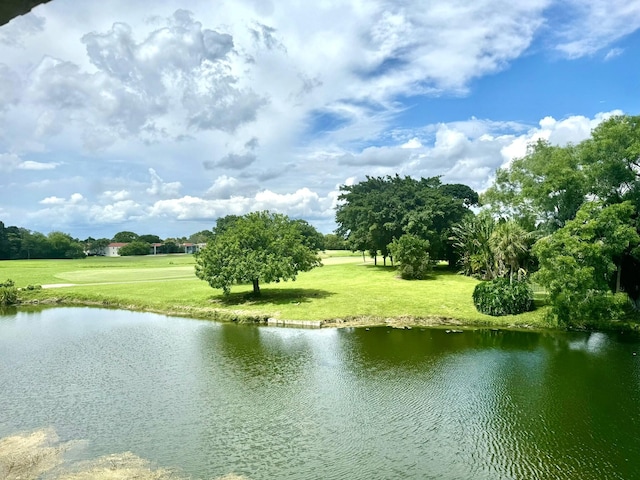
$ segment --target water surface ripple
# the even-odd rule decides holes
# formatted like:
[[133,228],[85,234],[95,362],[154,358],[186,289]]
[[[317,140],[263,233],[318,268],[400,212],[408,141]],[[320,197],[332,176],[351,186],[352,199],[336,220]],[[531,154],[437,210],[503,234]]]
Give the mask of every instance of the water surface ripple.
[[160,468],[171,468],[193,478],[214,478],[233,472],[251,479],[583,479],[640,479],[640,354],[639,339],[604,333],[545,333],[480,330],[451,335],[440,329],[395,330],[390,328],[309,330],[242,326],[110,310],[65,308],[32,312],[20,311],[0,318],[0,437],[51,427],[63,441],[84,440],[68,455],[80,460],[129,451]]

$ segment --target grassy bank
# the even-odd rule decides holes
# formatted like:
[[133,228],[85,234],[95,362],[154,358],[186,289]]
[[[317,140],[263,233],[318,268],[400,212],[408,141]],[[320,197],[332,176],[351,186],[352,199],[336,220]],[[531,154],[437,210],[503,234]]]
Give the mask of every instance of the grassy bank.
[[79,260],[0,261],[0,278],[12,278],[20,288],[33,284],[49,285],[64,284],[68,286],[21,293],[26,301],[91,304],[191,316],[202,318],[239,319],[244,317],[318,321],[333,323],[379,324],[390,318],[397,324],[428,324],[437,323],[474,325],[551,327],[544,319],[544,307],[518,316],[492,317],[478,313],[472,303],[471,296],[477,281],[443,269],[436,269],[430,278],[420,281],[406,281],[398,278],[396,270],[391,267],[375,266],[370,258],[363,262],[362,256],[341,252],[325,254],[324,266],[299,275],[297,281],[261,285],[261,298],[252,298],[250,285],[233,286],[231,295],[225,298],[220,290],[214,290],[194,276],[194,257],[183,255],[107,258],[96,257]]

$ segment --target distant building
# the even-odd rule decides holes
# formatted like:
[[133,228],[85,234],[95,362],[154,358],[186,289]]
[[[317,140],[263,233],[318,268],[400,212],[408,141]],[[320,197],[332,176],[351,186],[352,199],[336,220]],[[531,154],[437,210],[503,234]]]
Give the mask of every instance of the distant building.
[[181,245],[184,249],[184,253],[187,254],[194,254],[198,252],[206,246],[206,243],[184,243]]
[[105,256],[112,257],[119,256],[119,252],[120,248],[128,244],[129,243],[113,242],[115,243],[111,243],[105,248],[104,253]]

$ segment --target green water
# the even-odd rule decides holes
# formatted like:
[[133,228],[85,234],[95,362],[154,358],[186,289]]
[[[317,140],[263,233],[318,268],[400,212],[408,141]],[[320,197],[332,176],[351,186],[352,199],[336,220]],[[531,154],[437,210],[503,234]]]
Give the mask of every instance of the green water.
[[318,330],[241,326],[110,310],[68,308],[16,313],[0,317],[0,437],[47,427],[54,428],[61,440],[84,440],[74,455],[88,459],[107,454],[130,451],[160,467],[170,467],[184,475],[208,479],[234,472],[255,479],[640,479],[640,341],[625,334],[516,332],[481,330],[450,333],[437,329],[394,330],[389,328]]

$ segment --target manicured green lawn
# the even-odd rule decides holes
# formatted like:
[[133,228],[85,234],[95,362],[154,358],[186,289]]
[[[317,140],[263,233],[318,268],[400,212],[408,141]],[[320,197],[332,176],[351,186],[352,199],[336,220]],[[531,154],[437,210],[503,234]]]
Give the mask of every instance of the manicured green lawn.
[[472,303],[471,296],[477,281],[440,268],[436,269],[430,278],[422,281],[407,281],[399,279],[393,267],[374,266],[371,259],[362,260],[361,254],[330,253],[323,255],[324,266],[299,275],[295,282],[284,282],[261,285],[262,294],[258,299],[251,297],[251,285],[235,285],[227,298],[194,276],[194,256],[184,255],[109,258],[95,257],[79,260],[29,260],[0,262],[0,279],[12,278],[20,288],[30,284],[76,284],[72,286],[22,293],[25,298],[58,298],[65,302],[76,301],[205,317],[211,316],[216,311],[234,315],[265,316],[291,320],[369,319],[373,322],[391,318],[405,318],[409,324],[415,318],[442,318],[467,324],[548,326],[543,319],[544,308],[521,315],[495,318],[478,313]]

